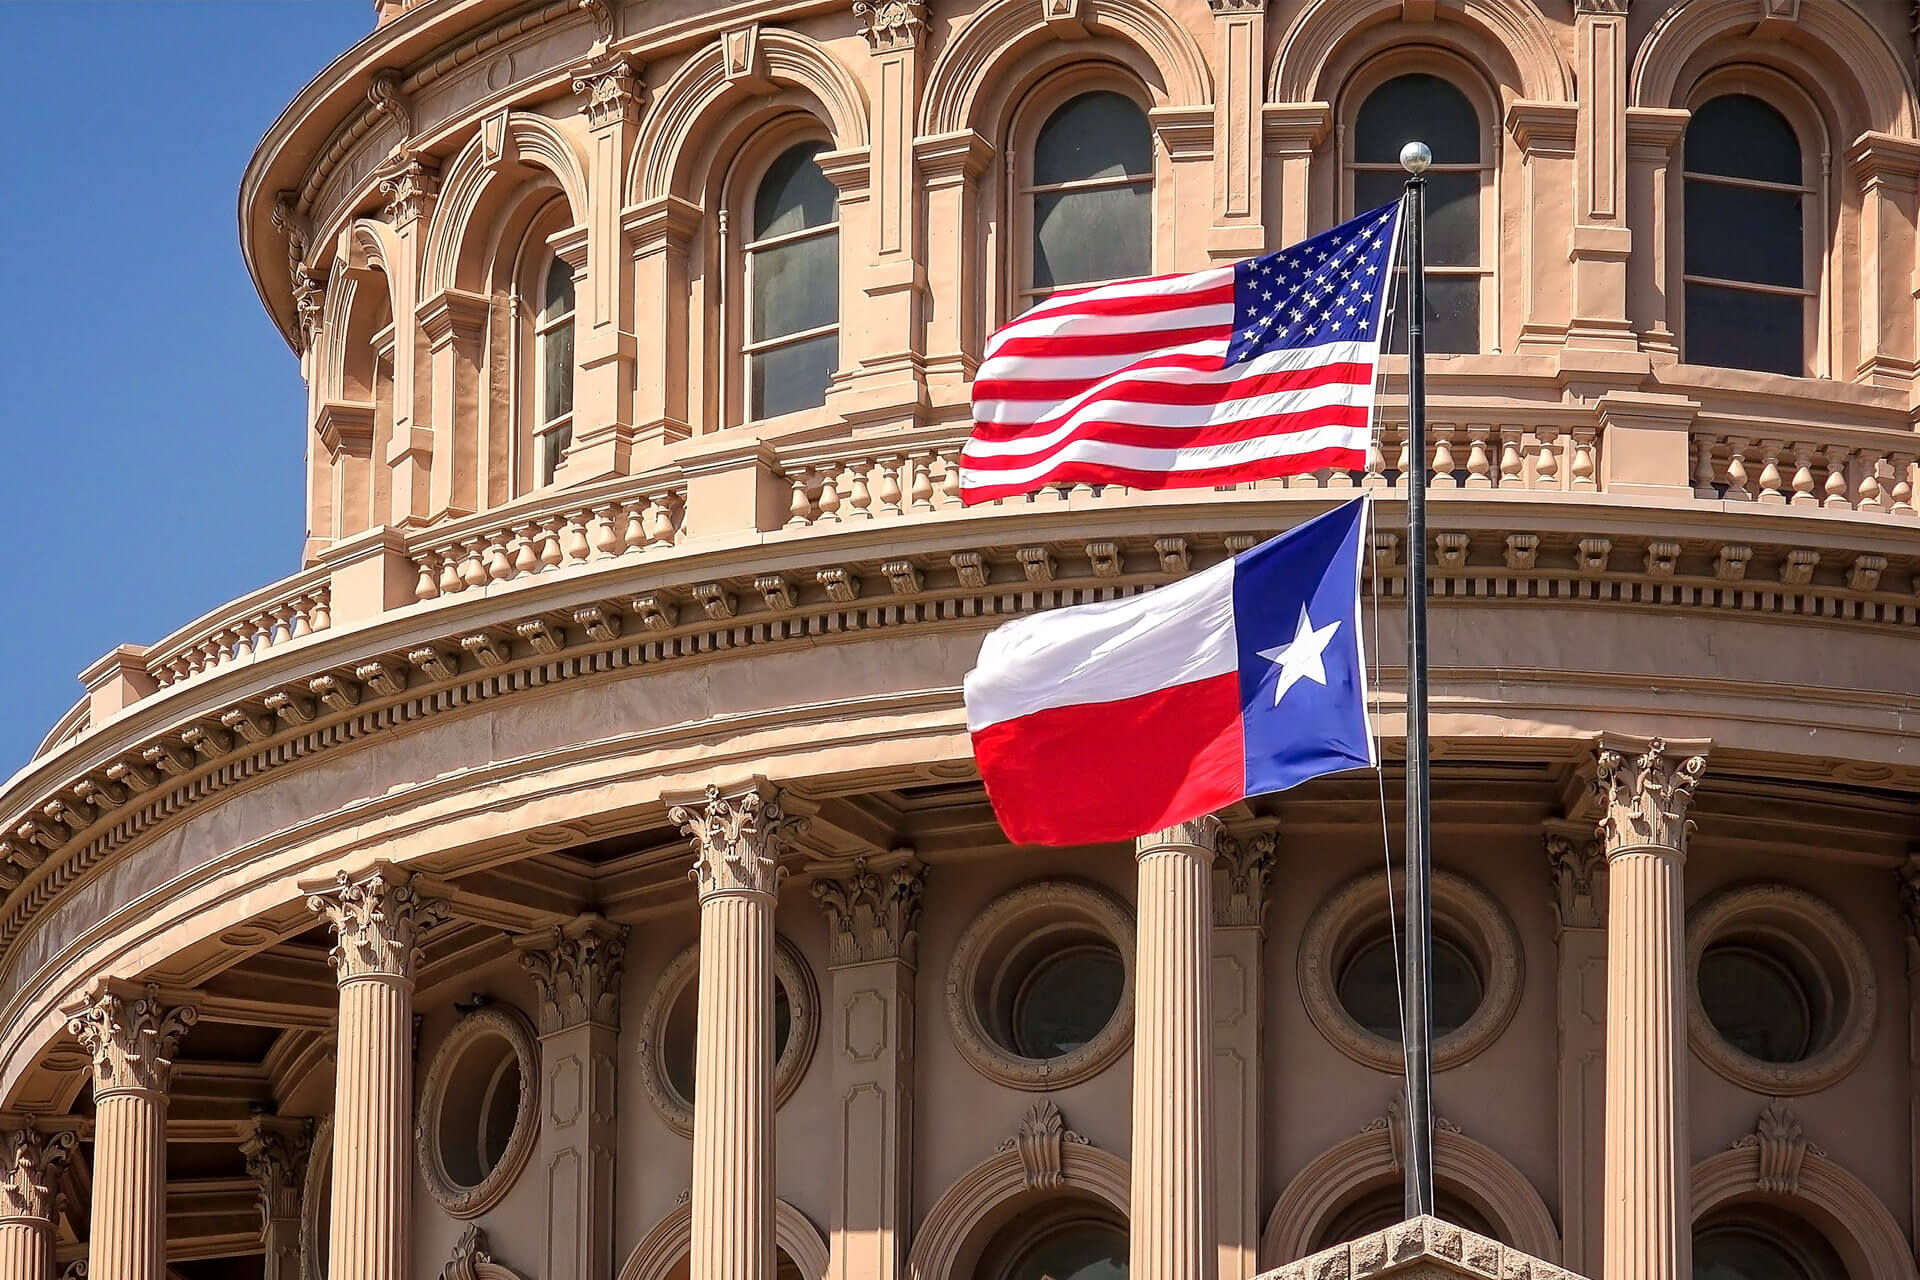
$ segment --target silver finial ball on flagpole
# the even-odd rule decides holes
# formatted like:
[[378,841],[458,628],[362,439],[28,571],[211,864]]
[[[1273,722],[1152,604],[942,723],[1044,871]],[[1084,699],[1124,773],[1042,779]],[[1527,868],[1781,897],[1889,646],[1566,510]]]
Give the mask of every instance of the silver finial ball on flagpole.
[[1429,167],[1432,161],[1431,151],[1424,143],[1417,141],[1406,143],[1400,153],[1400,163],[1407,172],[1416,176],[1423,174]]

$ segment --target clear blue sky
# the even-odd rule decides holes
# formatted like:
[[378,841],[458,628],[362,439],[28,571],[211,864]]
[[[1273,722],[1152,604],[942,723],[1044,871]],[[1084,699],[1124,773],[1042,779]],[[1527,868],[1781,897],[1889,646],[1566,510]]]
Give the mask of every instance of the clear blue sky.
[[0,118],[8,122],[8,164],[0,186],[0,492],[9,546],[0,556],[0,779],[14,771],[82,691],[75,674],[116,643],[151,643],[207,609],[295,570],[302,538],[304,395],[297,362],[263,311],[239,256],[235,213],[238,183],[254,145],[300,87],[374,25],[370,0],[0,0],[0,47],[10,54],[0,84]]

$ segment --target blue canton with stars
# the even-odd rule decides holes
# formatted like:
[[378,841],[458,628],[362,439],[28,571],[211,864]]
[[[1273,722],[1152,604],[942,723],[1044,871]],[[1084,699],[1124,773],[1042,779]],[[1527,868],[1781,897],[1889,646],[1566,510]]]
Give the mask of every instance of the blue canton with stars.
[[1294,246],[1235,263],[1235,324],[1226,355],[1226,365],[1243,362],[1262,353],[1346,341],[1372,342],[1378,340],[1390,278],[1399,202],[1381,206]]

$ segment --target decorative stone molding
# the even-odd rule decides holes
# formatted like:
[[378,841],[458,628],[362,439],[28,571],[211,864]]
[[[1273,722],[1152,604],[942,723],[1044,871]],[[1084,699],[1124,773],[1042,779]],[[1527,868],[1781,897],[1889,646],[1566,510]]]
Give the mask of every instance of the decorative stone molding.
[[597,129],[614,124],[635,124],[639,119],[642,91],[637,82],[639,67],[630,58],[617,58],[609,62],[582,68],[572,80],[572,92],[586,96],[581,108],[591,128]]
[[305,1123],[291,1123],[275,1117],[257,1116],[251,1119],[240,1145],[248,1175],[255,1181],[263,1222],[301,1218],[301,1185],[304,1178],[310,1147]]
[[6,1134],[0,1153],[0,1219],[34,1219],[50,1224],[57,1219],[61,1202],[60,1183],[77,1144],[76,1134],[65,1130],[42,1134],[35,1126],[32,1116],[26,1118],[22,1126]]
[[389,221],[397,227],[405,226],[430,215],[439,190],[438,169],[408,154],[400,158],[378,179],[378,188],[385,200],[384,209]]
[[1605,929],[1607,899],[1600,879],[1605,867],[1605,858],[1597,840],[1580,841],[1559,833],[1547,833],[1544,838],[1545,851],[1555,890],[1554,905],[1558,929]]
[[[1361,1133],[1383,1132],[1387,1134],[1393,1168],[1400,1171],[1404,1166],[1409,1120],[1409,1105],[1404,1085],[1393,1094],[1385,1111],[1362,1127]],[[1434,1115],[1433,1128],[1436,1135],[1444,1133],[1462,1134],[1460,1126],[1442,1116]]]
[[590,913],[541,933],[518,937],[514,944],[523,950],[521,966],[532,977],[539,994],[538,1018],[540,1034],[545,1036],[589,1022],[618,1029],[620,1018],[620,990],[628,928]]
[[181,1037],[198,1020],[197,993],[167,991],[152,983],[141,986],[109,979],[98,981],[79,1005],[68,1010],[68,1029],[91,1054],[95,1095],[111,1091],[167,1092],[171,1081],[172,1059]]
[[1219,840],[1215,865],[1224,873],[1225,892],[1216,894],[1214,900],[1214,922],[1216,927],[1246,927],[1263,928],[1268,905],[1267,895],[1273,873],[1276,839],[1272,832],[1257,832],[1244,838],[1229,834]]
[[[1810,1147],[1799,1166],[1792,1203],[1782,1208],[1814,1217],[1845,1256],[1860,1258],[1859,1275],[1911,1277],[1915,1274],[1912,1244],[1904,1228],[1896,1222],[1879,1195],[1834,1161]],[[1751,1200],[1761,1189],[1763,1165],[1758,1141],[1750,1145],[1737,1144],[1694,1165],[1688,1174],[1689,1198],[1696,1224],[1708,1219],[1724,1206]]]
[[413,888],[412,877],[389,864],[381,863],[357,875],[341,869],[331,888],[309,893],[308,909],[327,918],[337,940],[328,957],[340,982],[372,977],[412,978],[421,958],[421,942],[424,932],[447,917],[447,903],[422,896]]
[[1733,1149],[1754,1148],[1759,1156],[1758,1186],[1761,1191],[1792,1196],[1798,1193],[1801,1169],[1808,1154],[1825,1156],[1824,1151],[1808,1141],[1796,1117],[1784,1103],[1776,1099],[1760,1112],[1754,1132],[1736,1140],[1732,1145]]
[[[413,1133],[417,1166],[429,1193],[445,1212],[456,1218],[474,1218],[499,1203],[523,1169],[536,1143],[540,1089],[540,1057],[530,1022],[516,1010],[504,1004],[489,1004],[462,1018],[439,1045],[423,1077]],[[518,1097],[511,1134],[497,1163],[475,1185],[463,1185],[448,1170],[442,1154],[446,1147],[443,1127],[450,1123],[478,1126],[483,1108],[448,1098],[461,1059],[487,1037],[503,1039],[518,1063]]]
[[[1103,889],[1069,881],[1044,881],[1019,887],[990,903],[959,937],[946,975],[946,1009],[958,1050],[971,1066],[991,1080],[1015,1089],[1050,1091],[1093,1078],[1131,1047],[1134,1013],[1135,922],[1128,905]],[[981,997],[1018,943],[1031,937],[1037,928],[1068,924],[1101,936],[1116,948],[1125,966],[1125,979],[1118,1004],[1106,1027],[1081,1047],[1053,1060],[1022,1057],[989,1030]]]
[[[665,1034],[674,1006],[696,978],[700,956],[697,942],[678,953],[666,968],[644,1006],[636,1034],[637,1062],[643,1087],[668,1126],[685,1138],[693,1132],[693,1101],[682,1096],[669,1077],[665,1066]],[[821,1016],[819,992],[808,966],[796,947],[784,937],[776,937],[774,964],[776,983],[787,994],[789,1014],[788,1034],[775,1063],[774,1087],[776,1108],[788,1101],[804,1076],[817,1043]]]
[[928,6],[925,0],[855,0],[853,11],[872,50],[877,53],[905,47],[915,47],[926,38],[928,27],[927,14]]
[[496,1261],[488,1251],[488,1238],[486,1232],[476,1224],[469,1224],[462,1233],[440,1275],[440,1280],[524,1280],[519,1274]]
[[1433,1216],[1420,1216],[1330,1248],[1265,1274],[1261,1280],[1330,1280],[1334,1277],[1384,1276],[1402,1272],[1419,1280],[1449,1280],[1453,1277],[1486,1277],[1501,1280],[1579,1280],[1575,1275],[1554,1264]]
[[720,892],[751,892],[775,895],[781,875],[778,858],[804,828],[806,819],[786,815],[777,792],[762,779],[740,789],[724,793],[712,783],[706,787],[704,801],[693,806],[673,805],[668,818],[691,840],[696,861],[690,875],[703,895]]
[[405,151],[414,131],[414,125],[409,100],[402,90],[402,76],[397,70],[387,69],[376,74],[369,88],[367,98],[374,112],[391,120],[398,130],[401,139],[400,150]]
[[868,869],[865,859],[859,859],[845,878],[816,878],[809,891],[827,914],[829,926],[829,965],[837,966],[898,959],[910,965],[917,963],[918,927],[927,868],[914,859],[881,874]]
[[1702,748],[1696,751],[1671,752],[1665,739],[1653,738],[1640,751],[1621,742],[1603,741],[1598,750],[1594,789],[1604,808],[1596,829],[1609,857],[1630,849],[1657,847],[1684,850],[1686,833],[1691,825],[1686,812],[1706,766],[1705,743],[1685,744]]
[[[687,1274],[691,1229],[691,1188],[678,1193],[674,1206],[636,1245],[620,1268],[616,1280],[670,1280]],[[829,1247],[811,1221],[788,1201],[776,1200],[774,1208],[774,1232],[776,1248],[793,1264],[800,1280],[827,1280],[830,1266]]]
[[1625,16],[1628,12],[1629,0],[1575,0],[1575,11],[1577,16]]
[[[1400,1041],[1378,1035],[1357,1024],[1338,1000],[1337,977],[1354,950],[1386,928],[1390,888],[1386,872],[1375,872],[1346,883],[1316,909],[1302,934],[1296,965],[1297,980],[1310,1017],[1330,1043],[1361,1065],[1392,1074],[1403,1070]],[[1515,927],[1497,900],[1478,885],[1453,871],[1435,869],[1432,884],[1435,919],[1471,956],[1483,984],[1481,1003],[1464,1025],[1435,1039],[1432,1060],[1435,1071],[1451,1069],[1472,1059],[1495,1041],[1516,1013],[1523,984],[1524,959]]]
[[[1688,1039],[1694,1053],[1714,1071],[1739,1086],[1773,1097],[1805,1094],[1831,1086],[1849,1074],[1865,1055],[1876,1025],[1878,994],[1873,961],[1863,939],[1837,910],[1805,890],[1779,884],[1751,884],[1726,889],[1697,904],[1689,914],[1686,935],[1688,987]],[[1813,969],[1831,1007],[1811,1010],[1818,1038],[1808,1058],[1796,1063],[1768,1063],[1752,1057],[1727,1042],[1711,1022],[1700,999],[1698,973],[1701,957],[1715,942],[1748,934],[1763,939],[1768,947],[1790,949],[1796,967]]]
[[1016,1133],[1000,1143],[996,1151],[1017,1151],[1028,1189],[1050,1191],[1059,1188],[1063,1179],[1063,1148],[1065,1144],[1088,1145],[1088,1139],[1066,1127],[1064,1116],[1051,1098],[1043,1098],[1028,1109]]

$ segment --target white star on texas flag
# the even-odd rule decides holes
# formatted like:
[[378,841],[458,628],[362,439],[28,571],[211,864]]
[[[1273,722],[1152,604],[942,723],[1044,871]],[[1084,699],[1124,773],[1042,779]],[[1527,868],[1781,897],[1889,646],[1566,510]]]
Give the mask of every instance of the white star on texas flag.
[[1274,695],[1274,705],[1278,706],[1281,700],[1294,684],[1304,678],[1324,686],[1327,681],[1323,654],[1341,624],[1338,619],[1318,629],[1313,628],[1303,603],[1295,637],[1288,643],[1259,651],[1259,655],[1280,668]]

